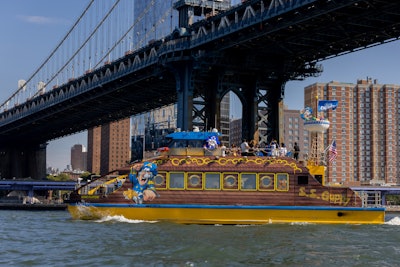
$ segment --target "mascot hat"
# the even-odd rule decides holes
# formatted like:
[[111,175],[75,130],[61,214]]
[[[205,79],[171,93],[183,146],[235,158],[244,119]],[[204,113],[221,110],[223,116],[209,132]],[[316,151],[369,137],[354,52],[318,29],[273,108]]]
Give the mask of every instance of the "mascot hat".
[[153,163],[149,162],[144,162],[142,167],[140,168],[139,172],[145,170],[143,171],[148,171],[152,173],[154,177],[155,176],[156,176],[158,172],[157,171],[157,165]]

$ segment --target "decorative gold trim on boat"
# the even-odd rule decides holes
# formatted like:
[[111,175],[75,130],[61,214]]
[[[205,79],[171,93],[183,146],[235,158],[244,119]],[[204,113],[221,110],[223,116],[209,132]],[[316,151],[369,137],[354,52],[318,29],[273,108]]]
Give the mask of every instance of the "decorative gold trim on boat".
[[[171,165],[178,166],[185,164],[191,164],[200,166],[207,165],[213,163],[223,166],[229,163],[236,165],[244,162],[249,163],[253,163],[258,165],[273,164],[281,164],[286,166],[290,166],[294,172],[303,170],[294,162],[289,163],[286,159],[264,158],[259,157],[255,158],[240,158],[242,157],[234,158],[229,158],[221,157],[213,159],[208,157],[188,157],[184,158],[170,158]],[[160,162],[154,162],[157,163],[162,163]]]

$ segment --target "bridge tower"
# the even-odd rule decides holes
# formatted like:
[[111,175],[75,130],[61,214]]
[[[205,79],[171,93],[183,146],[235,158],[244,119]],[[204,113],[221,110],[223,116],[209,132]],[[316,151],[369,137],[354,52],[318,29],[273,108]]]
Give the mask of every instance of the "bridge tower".
[[[193,55],[187,55],[186,61],[174,62],[173,68],[176,78],[177,100],[178,110],[177,127],[183,130],[191,130],[193,126],[197,126],[201,129],[208,130],[214,127],[221,130],[221,123],[220,104],[225,94],[232,90],[238,96],[242,104],[242,137],[249,140],[254,139],[261,143],[269,143],[273,137],[283,143],[282,125],[284,88],[286,81],[290,79],[284,62],[266,72],[262,70],[257,73],[241,68],[245,65],[252,65],[253,69],[263,69],[255,65],[254,59],[248,59],[241,55],[220,55],[211,51],[207,56],[212,64],[205,67],[193,59]],[[179,30],[175,30],[182,38],[190,34],[187,30],[197,17],[210,17],[230,8],[230,0],[178,0],[173,7],[179,11]],[[235,57],[240,59],[236,61]]]
[[[177,127],[183,130],[191,130],[193,126],[198,126],[204,130],[215,127],[219,128],[220,114],[220,103],[224,94],[218,89],[221,78],[217,73],[204,76],[203,73],[196,71],[197,67],[192,58],[179,62],[175,62],[171,67],[175,73],[176,81],[178,113],[177,123]],[[230,0],[179,0],[174,3],[174,8],[179,12],[179,30],[175,31],[181,36],[185,36],[186,32],[186,28],[193,24],[196,18],[203,18],[216,15],[221,11],[227,10],[231,7]]]

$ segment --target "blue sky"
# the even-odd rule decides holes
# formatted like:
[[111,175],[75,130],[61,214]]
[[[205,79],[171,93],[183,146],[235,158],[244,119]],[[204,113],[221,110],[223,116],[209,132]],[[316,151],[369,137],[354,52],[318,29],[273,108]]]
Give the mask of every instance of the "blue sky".
[[[66,1],[58,0],[1,0],[0,17],[0,60],[3,64],[0,64],[0,102],[3,103],[11,94],[17,90],[17,83],[19,79],[26,79],[30,77],[65,35],[89,2],[88,0],[70,0]],[[75,144],[87,144],[86,134],[78,134],[52,142],[48,145],[47,152],[47,165],[53,166],[62,170],[68,165],[70,165],[70,153],[71,147]]]
[[[2,0],[0,11],[0,61],[0,102],[5,101],[17,88],[18,79],[27,79],[45,59],[67,32],[86,6],[90,0],[70,0],[66,1],[56,0]],[[328,82],[334,80],[342,82],[355,83],[359,79],[365,79],[369,77],[377,79],[379,84],[400,84],[400,41],[390,43],[349,54],[321,62],[324,69],[323,74],[316,78],[309,78],[304,81],[295,81],[286,83],[285,96],[285,102],[290,109],[299,109],[303,108],[304,99],[303,95],[304,87],[317,82]],[[70,149],[75,144],[87,144],[86,133],[81,133],[50,142],[47,149],[47,165],[63,169],[70,163]]]

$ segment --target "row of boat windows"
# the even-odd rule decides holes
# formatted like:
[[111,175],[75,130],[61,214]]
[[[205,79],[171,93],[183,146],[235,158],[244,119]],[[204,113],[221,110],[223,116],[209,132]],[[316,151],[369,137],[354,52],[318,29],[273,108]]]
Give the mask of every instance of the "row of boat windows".
[[286,173],[239,173],[232,172],[230,173],[208,172],[159,172],[154,179],[154,182],[157,189],[184,190],[184,189],[191,190],[231,190],[254,191],[258,190],[261,191],[289,191],[289,175]]

